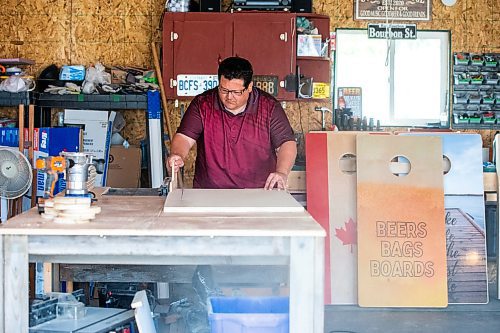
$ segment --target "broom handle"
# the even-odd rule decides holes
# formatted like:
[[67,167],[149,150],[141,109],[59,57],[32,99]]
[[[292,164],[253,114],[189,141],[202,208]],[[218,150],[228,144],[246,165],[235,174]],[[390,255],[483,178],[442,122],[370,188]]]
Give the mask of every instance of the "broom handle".
[[167,108],[167,103],[161,70],[157,49],[156,42],[152,42],[152,51],[155,69],[158,82],[160,89],[160,93],[163,109],[164,120],[166,123],[169,137],[171,143],[173,138],[174,133],[171,127],[170,119]]

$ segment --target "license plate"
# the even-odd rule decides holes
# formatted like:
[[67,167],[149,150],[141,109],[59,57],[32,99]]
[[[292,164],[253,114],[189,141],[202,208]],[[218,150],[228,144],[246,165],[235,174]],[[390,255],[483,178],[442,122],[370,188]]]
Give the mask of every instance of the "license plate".
[[330,85],[327,83],[314,82],[313,85],[313,91],[312,98],[323,98],[323,99],[331,97],[330,96]]
[[177,75],[177,93],[176,91],[177,96],[195,96],[207,90],[214,88],[218,85],[218,75],[184,75],[180,74],[182,75]]
[[274,96],[278,96],[278,76],[262,75],[254,75],[253,80],[255,86],[260,89]]

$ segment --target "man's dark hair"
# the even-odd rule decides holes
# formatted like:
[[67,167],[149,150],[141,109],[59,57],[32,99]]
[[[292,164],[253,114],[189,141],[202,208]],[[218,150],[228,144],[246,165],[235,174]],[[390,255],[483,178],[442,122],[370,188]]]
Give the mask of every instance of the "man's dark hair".
[[252,80],[253,75],[253,71],[251,63],[247,60],[243,58],[237,57],[230,57],[225,59],[219,64],[218,71],[218,78],[220,82],[222,76],[229,80],[236,79],[242,79],[244,82],[244,87],[247,88]]

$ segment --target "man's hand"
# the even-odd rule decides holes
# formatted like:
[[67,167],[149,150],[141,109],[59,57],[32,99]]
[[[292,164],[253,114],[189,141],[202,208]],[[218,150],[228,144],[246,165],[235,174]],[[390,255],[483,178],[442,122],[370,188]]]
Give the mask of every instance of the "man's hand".
[[[180,168],[184,166],[184,162],[181,156],[173,154],[167,158],[167,168],[170,172],[171,175],[179,170]],[[172,169],[173,166],[173,171]]]
[[269,190],[271,190],[276,186],[278,190],[286,190],[287,186],[287,175],[284,173],[278,172],[274,172],[269,175],[267,179],[265,184],[264,189]]

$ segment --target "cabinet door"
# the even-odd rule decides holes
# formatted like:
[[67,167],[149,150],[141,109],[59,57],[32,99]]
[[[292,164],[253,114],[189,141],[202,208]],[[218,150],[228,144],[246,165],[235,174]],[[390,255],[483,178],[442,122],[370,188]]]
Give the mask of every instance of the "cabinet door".
[[204,13],[167,13],[164,18],[164,64],[164,81],[167,98],[177,98],[175,82],[177,75],[190,74],[207,74],[216,75],[218,67],[219,61],[231,55],[232,49],[232,25],[228,15],[213,13],[208,14]]
[[[287,13],[234,13],[234,26],[233,55],[242,57],[248,59],[252,64],[255,75],[264,75],[277,76],[279,81],[283,86],[286,76],[295,73],[295,36],[294,32],[295,22],[295,15]],[[282,100],[295,98],[295,92],[288,92],[281,85],[278,89],[278,99]]]

